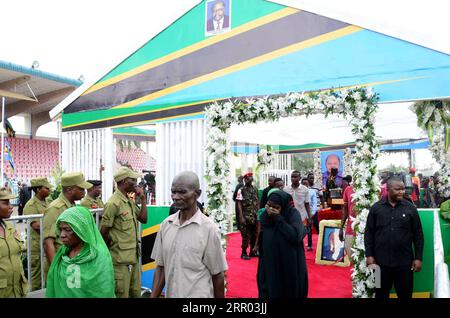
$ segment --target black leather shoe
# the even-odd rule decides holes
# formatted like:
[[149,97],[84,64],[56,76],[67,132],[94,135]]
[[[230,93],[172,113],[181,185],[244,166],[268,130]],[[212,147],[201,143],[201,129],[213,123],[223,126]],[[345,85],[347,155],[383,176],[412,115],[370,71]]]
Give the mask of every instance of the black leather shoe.
[[242,253],[244,254],[241,254],[241,259],[248,260],[250,260],[250,258],[246,253]]
[[257,252],[256,253],[250,252],[249,255],[251,257],[258,257],[259,256]]

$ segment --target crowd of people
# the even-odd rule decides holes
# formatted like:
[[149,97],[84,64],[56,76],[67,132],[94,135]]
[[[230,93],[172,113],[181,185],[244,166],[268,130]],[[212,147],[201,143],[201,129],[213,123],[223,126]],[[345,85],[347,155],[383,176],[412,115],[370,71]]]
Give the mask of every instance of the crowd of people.
[[416,169],[412,166],[409,170],[409,173],[396,173],[388,171],[382,172],[380,177],[382,186],[380,192],[381,197],[386,197],[387,194],[386,187],[388,179],[396,176],[401,178],[405,185],[405,199],[413,203],[418,208],[439,208],[442,203],[448,199],[441,196],[437,190],[437,184],[439,181],[439,173],[437,172],[429,176],[424,176],[419,173],[416,177]]
[[[140,175],[125,166],[114,173],[115,191],[105,204],[101,199],[101,180],[85,180],[82,173],[64,173],[61,179],[62,191],[54,201],[47,201],[53,187],[46,178],[37,178],[30,181],[34,196],[24,205],[24,215],[43,214],[43,246],[40,245],[40,222],[31,221],[31,278],[32,290],[41,289],[41,269],[46,283],[46,297],[102,297],[133,298],[141,296],[141,274],[138,261],[140,253],[138,223],[147,223],[147,197],[137,182]],[[272,176],[260,199],[251,172],[239,178],[233,197],[236,203],[236,221],[242,237],[241,256],[243,261],[258,257],[257,281],[259,298],[306,298],[308,294],[308,281],[305,251],[312,251],[312,227],[319,233],[318,214],[320,209],[326,206],[325,198],[330,186],[338,187],[333,181],[333,172],[329,177],[325,188],[316,187],[313,172],[302,178],[300,171],[293,171],[288,186],[279,178]],[[155,260],[156,266],[151,297],[160,297],[166,286],[165,297],[224,297],[224,276],[227,266],[217,225],[207,216],[199,199],[201,192],[198,176],[192,172],[184,172],[173,178],[171,190],[173,203],[170,214],[162,223],[150,257]],[[381,287],[376,289],[376,298],[387,298],[393,284],[400,298],[410,298],[413,290],[413,273],[421,270],[424,241],[422,228],[416,205],[420,203],[413,194],[416,187],[410,186],[409,182],[425,189],[432,189],[431,178],[417,178],[411,168],[409,176],[383,173],[379,201],[372,206],[368,216],[364,239],[367,265],[379,267],[381,272]],[[24,245],[20,236],[10,222],[5,222],[12,214],[11,200],[18,197],[5,187],[0,190],[0,251],[2,255],[8,251],[10,258],[2,257],[0,261],[0,297],[25,297],[28,291],[28,281],[25,276],[21,260]],[[354,235],[351,223],[355,217],[352,176],[345,176],[340,183],[344,201],[339,237],[345,244],[345,251],[351,258]],[[103,208],[99,230],[89,209]],[[41,267],[41,247],[45,253],[45,267]]]
[[[259,201],[257,189],[252,185],[253,177],[251,172],[239,178],[233,197],[236,203],[236,221],[242,237],[242,246],[241,259],[248,260],[252,257],[259,257],[257,278],[259,297],[264,298],[291,297],[307,297],[308,283],[305,258],[305,250],[312,251],[312,227],[319,233],[318,211],[327,206],[327,199],[331,199],[332,190],[338,190],[343,200],[342,215],[338,237],[344,244],[345,252],[352,263],[353,247],[355,236],[352,224],[356,216],[355,209],[353,179],[351,175],[344,176],[337,182],[332,170],[324,188],[315,187],[314,173],[309,173],[303,179],[299,171],[292,171],[291,176],[291,183],[285,187],[283,180],[274,176],[268,177],[268,185],[263,191]],[[379,267],[381,279],[380,288],[376,288],[375,298],[387,298],[393,285],[399,298],[411,298],[413,289],[413,273],[421,271],[424,241],[422,227],[417,208],[436,208],[446,199],[437,197],[434,181],[438,178],[438,173],[430,177],[415,176],[416,169],[410,168],[409,173],[397,174],[386,172],[381,173],[382,182],[379,192],[379,201],[371,207],[367,221],[364,238],[367,265]],[[332,209],[337,207],[333,204],[328,201]],[[306,247],[303,239],[307,236]],[[250,253],[246,252],[250,245]],[[423,194],[419,195],[422,188]]]
[[[36,220],[30,223],[31,233],[31,278],[25,278],[22,262],[24,247],[22,239],[12,224],[4,221],[11,216],[13,209],[10,201],[18,197],[5,187],[0,190],[0,255],[11,255],[0,259],[0,298],[18,298],[27,296],[30,282],[34,291],[42,288],[41,279],[43,273],[46,284],[45,296],[51,298],[105,297],[110,298],[141,298],[141,273],[139,263],[140,250],[138,222],[147,223],[147,199],[142,187],[137,185],[139,174],[126,167],[121,167],[114,175],[116,190],[105,204],[101,199],[101,180],[85,180],[82,173],[66,173],[61,176],[62,193],[49,204],[47,199],[53,187],[46,178],[31,179],[31,188],[35,194],[24,207],[24,214],[43,214],[43,246],[40,245],[40,222]],[[167,284],[166,297],[224,297],[224,275],[227,265],[221,245],[219,231],[215,223],[204,214],[197,204],[200,193],[198,176],[191,172],[183,172],[174,178],[172,186],[172,197],[176,211],[163,222],[157,236],[152,254],[157,266],[151,297],[159,297],[163,289]],[[91,211],[103,207],[99,231]],[[41,247],[45,253],[45,267],[41,268]]]
[[257,283],[260,298],[306,298],[308,293],[308,282],[305,253],[303,238],[308,235],[307,251],[312,251],[312,226],[318,227],[317,213],[323,200],[322,190],[314,186],[314,176],[312,172],[302,179],[299,171],[292,171],[291,176],[291,183],[285,187],[283,179],[272,176],[268,177],[268,187],[264,188],[260,201],[257,188],[253,184],[253,174],[250,172],[239,178],[232,198],[236,203],[236,222],[242,237],[241,256],[242,260],[248,260],[252,257],[258,257]]

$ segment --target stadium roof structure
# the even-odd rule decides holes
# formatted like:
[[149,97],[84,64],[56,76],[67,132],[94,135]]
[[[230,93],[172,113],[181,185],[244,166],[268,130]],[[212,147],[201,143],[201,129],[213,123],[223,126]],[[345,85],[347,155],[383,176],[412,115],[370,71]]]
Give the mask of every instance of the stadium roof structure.
[[21,113],[26,113],[31,114],[31,119],[32,135],[34,136],[38,128],[45,123],[50,122],[49,111],[83,83],[80,81],[41,71],[32,67],[30,68],[0,60],[0,96],[6,97],[5,106],[5,119]]
[[[321,10],[311,5],[312,1],[291,1],[289,6],[278,3],[282,1],[249,0],[245,1],[232,0],[230,29],[226,32],[213,35],[207,32],[208,6],[211,1],[202,1],[134,52],[91,85],[75,92],[50,112],[52,118],[62,113],[62,127],[64,131],[126,126],[185,119],[203,118],[205,106],[214,101],[241,99],[294,92],[306,92],[357,86],[371,86],[378,95],[381,103],[449,98],[450,94],[450,53],[445,45],[441,45],[418,38],[413,39],[373,18],[367,26],[360,23],[362,16],[352,17],[352,7],[343,6],[345,14],[333,17],[329,13],[334,10]],[[409,9],[421,13],[429,11],[428,4],[424,7],[408,5]],[[434,34],[438,31],[432,28],[423,30],[420,34]],[[363,14],[367,17],[374,15],[370,10]],[[409,21],[410,29],[416,25]]]

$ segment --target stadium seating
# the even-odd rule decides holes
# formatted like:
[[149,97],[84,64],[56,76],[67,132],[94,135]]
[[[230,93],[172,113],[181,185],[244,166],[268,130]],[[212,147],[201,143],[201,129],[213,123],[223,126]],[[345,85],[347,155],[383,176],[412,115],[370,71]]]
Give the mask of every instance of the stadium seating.
[[130,164],[133,169],[138,172],[142,172],[142,170],[148,170],[155,171],[156,167],[156,161],[150,155],[150,163],[148,166],[147,161],[148,155],[140,148],[132,148],[129,150],[126,148],[124,148],[124,151],[121,151],[119,147],[117,147],[116,154],[116,161],[121,164]]
[[[56,165],[58,160],[58,142],[56,141],[41,140],[35,139],[13,138],[8,137],[6,139],[10,145],[15,166],[16,178],[18,180],[29,180],[38,176],[49,176]],[[5,160],[4,164],[5,172],[8,178],[14,178],[12,169],[10,163]]]
[[[18,138],[13,138],[7,137],[6,139],[10,145],[15,166],[16,177],[14,176],[9,162],[5,159],[4,163],[5,173],[8,178],[14,178],[17,180],[29,180],[38,176],[49,176],[56,165],[59,157],[59,148],[58,141]],[[116,155],[117,162],[131,165],[135,171],[150,170],[154,171],[156,167],[156,161],[150,156],[150,165],[147,165],[147,158],[149,157],[141,148],[133,148],[129,150],[126,147],[123,152],[118,147]]]

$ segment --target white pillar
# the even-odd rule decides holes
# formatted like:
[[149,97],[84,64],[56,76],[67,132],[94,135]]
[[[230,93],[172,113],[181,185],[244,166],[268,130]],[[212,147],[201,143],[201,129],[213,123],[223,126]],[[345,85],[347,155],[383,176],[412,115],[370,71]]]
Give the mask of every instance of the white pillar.
[[[113,177],[116,155],[115,142],[114,144],[112,129],[106,128],[104,129],[98,129],[81,131],[63,132],[61,137],[62,159],[62,169],[66,172],[74,172],[79,171],[83,173],[86,179],[101,179],[103,182],[103,192],[102,196],[104,200],[108,199],[112,193],[113,185]],[[102,164],[105,169],[101,174],[100,167]]]
[[102,162],[105,169],[103,172],[103,179],[102,177],[103,182],[102,186],[103,190],[102,196],[105,202],[113,193],[113,187],[114,181],[113,177],[116,158],[116,150],[115,143],[113,137],[113,132],[111,128],[106,128],[102,131],[104,132],[103,139],[104,137],[103,143],[104,147],[103,148],[103,158]]
[[70,145],[69,144],[69,133],[61,133],[61,152],[60,154],[61,160],[60,164],[63,171],[69,171],[67,170],[70,165],[70,161],[69,159],[70,155],[69,150]]
[[179,173],[186,170],[195,172],[199,177],[202,194],[198,201],[202,202],[206,202],[206,181],[204,178],[205,153],[204,149],[205,145],[205,122],[202,118],[197,120],[181,121],[162,123],[156,124],[156,151],[157,155],[156,162],[156,201],[157,205],[171,205],[170,189],[173,178]]

